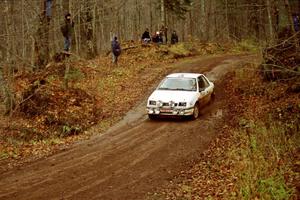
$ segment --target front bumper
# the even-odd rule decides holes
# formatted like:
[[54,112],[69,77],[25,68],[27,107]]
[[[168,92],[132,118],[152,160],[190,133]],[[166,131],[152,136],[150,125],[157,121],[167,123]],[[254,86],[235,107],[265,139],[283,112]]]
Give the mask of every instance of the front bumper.
[[147,107],[147,113],[150,115],[161,115],[178,116],[188,116],[193,115],[194,109],[193,107],[189,108],[175,108],[153,107]]

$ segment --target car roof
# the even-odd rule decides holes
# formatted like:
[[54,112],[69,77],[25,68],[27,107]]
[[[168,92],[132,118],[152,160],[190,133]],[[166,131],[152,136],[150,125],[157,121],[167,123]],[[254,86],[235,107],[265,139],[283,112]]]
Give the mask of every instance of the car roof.
[[196,78],[200,76],[201,75],[203,74],[195,73],[175,73],[167,75],[167,78]]

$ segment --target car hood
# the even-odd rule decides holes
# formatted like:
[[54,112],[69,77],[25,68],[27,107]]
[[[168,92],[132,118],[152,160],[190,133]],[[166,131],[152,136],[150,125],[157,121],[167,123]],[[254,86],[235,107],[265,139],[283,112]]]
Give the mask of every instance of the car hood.
[[192,102],[196,100],[198,92],[191,91],[187,91],[161,90],[156,90],[150,95],[149,100],[168,102],[173,101],[178,103],[179,102]]

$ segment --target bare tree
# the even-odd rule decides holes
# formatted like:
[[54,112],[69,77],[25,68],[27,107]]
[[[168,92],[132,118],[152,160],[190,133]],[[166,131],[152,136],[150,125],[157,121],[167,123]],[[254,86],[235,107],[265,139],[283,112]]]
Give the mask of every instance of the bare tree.
[[0,71],[0,97],[3,97],[1,98],[0,98],[4,104],[5,108],[4,113],[1,113],[5,115],[6,115],[11,113],[15,106],[15,101],[13,93],[10,89],[7,82],[4,78],[3,73],[3,69],[1,66]]
[[89,58],[93,58],[96,54],[95,44],[94,39],[94,26],[93,26],[95,18],[93,14],[93,12],[95,8],[95,0],[93,3],[92,0],[86,0],[87,1],[84,1],[85,14],[84,12],[85,18],[84,20],[85,28],[84,27],[85,32],[86,44],[87,54]]
[[270,1],[272,0],[266,0],[267,7],[268,19],[269,24],[268,24],[270,36],[270,43],[273,44],[274,42],[274,36],[273,23],[271,9],[272,11],[271,5],[272,5]]
[[39,23],[35,38],[35,45],[36,57],[35,64],[38,68],[42,68],[46,66],[49,61],[50,56],[49,53],[49,37],[50,23],[51,17],[47,15],[47,0],[43,0],[41,3],[41,13],[38,18],[39,22]]
[[[273,26],[276,22],[273,10],[275,0],[213,0],[209,1],[201,0],[147,0],[143,1],[131,0],[52,0],[52,14],[50,19],[44,14],[48,7],[44,4],[50,0],[27,1],[23,0],[5,0],[0,2],[1,7],[0,16],[3,20],[0,23],[0,47],[2,62],[10,63],[21,62],[29,66],[35,65],[40,68],[46,65],[52,55],[63,49],[63,37],[60,31],[60,27],[63,22],[66,11],[71,13],[75,23],[75,32],[72,51],[84,57],[92,57],[110,48],[110,32],[117,34],[122,41],[131,40],[138,40],[146,27],[152,32],[159,30],[163,24],[170,30],[177,30],[180,40],[184,41],[188,36],[206,41],[217,40],[240,40],[246,38],[256,38],[263,41],[275,38],[275,32],[279,30]],[[284,7],[288,1],[276,1],[281,16],[285,15],[290,19],[290,13],[283,13]],[[293,9],[300,8],[298,3],[289,6]]]

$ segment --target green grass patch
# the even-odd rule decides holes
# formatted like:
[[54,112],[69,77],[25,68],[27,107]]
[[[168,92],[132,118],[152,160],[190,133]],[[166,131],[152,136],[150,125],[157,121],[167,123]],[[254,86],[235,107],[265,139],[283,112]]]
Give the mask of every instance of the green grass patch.
[[236,42],[234,46],[231,51],[238,53],[242,52],[246,52],[255,53],[259,51],[260,49],[260,45],[253,39],[246,39],[242,40],[240,42]]
[[285,133],[289,132],[279,124],[274,123],[269,127],[262,123],[258,122],[254,124],[249,122],[251,125],[237,131],[234,136],[236,141],[239,141],[246,145],[232,148],[231,152],[235,152],[229,157],[235,158],[238,162],[235,173],[240,174],[236,186],[237,189],[236,196],[231,197],[238,199],[289,199],[295,194],[295,189],[289,184],[289,180],[285,180],[284,177],[289,177],[292,167],[292,161],[293,155],[297,148],[299,148],[299,134],[295,134],[289,136]]
[[190,55],[191,53],[192,55],[192,49],[193,51],[192,45],[191,45],[187,43],[178,43],[174,45],[172,45],[169,49],[170,53],[174,55],[175,58],[184,57],[186,57]]

